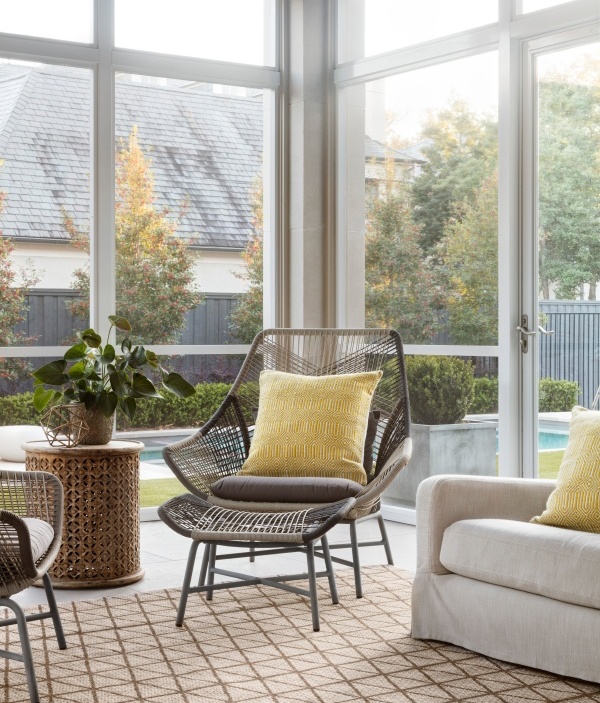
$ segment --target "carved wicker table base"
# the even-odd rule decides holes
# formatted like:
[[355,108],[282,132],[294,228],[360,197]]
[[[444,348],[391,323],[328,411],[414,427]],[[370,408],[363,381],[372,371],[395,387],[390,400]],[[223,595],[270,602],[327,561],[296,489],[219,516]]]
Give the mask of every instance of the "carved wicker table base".
[[64,490],[64,518],[62,547],[49,573],[56,588],[92,588],[125,585],[142,579],[144,571],[140,566],[139,483],[139,454],[143,447],[143,443],[132,441],[112,441],[103,446],[52,447],[46,442],[29,442],[23,445],[26,451],[26,471],[49,471],[61,480]]

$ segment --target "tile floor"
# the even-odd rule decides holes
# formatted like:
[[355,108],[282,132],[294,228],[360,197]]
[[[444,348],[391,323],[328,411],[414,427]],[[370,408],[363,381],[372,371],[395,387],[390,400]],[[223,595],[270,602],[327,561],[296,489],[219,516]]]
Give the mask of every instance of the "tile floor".
[[[107,597],[181,586],[191,541],[175,533],[159,521],[141,523],[141,560],[145,573],[144,579],[128,586],[107,589],[55,590],[59,602]],[[246,559],[232,560],[222,567],[262,576],[305,571],[305,558],[300,554],[262,557],[252,564]],[[396,566],[414,573],[416,562],[416,542],[415,527],[395,522],[385,521]],[[32,587],[13,597],[23,606],[45,603],[44,589]],[[386,563],[383,547],[369,547],[361,549],[361,561],[362,565]],[[359,540],[373,540],[379,537],[377,520],[369,520],[358,524]],[[339,525],[328,534],[330,543],[348,542],[348,526]],[[336,550],[335,555],[350,558],[350,550]]]

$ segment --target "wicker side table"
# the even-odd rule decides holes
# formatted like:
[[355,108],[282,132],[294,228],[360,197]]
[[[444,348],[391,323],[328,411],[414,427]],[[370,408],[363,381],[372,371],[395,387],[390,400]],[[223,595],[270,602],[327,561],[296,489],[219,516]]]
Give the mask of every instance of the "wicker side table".
[[24,443],[27,471],[47,471],[57,476],[63,484],[65,499],[62,547],[49,573],[56,588],[89,588],[125,585],[141,579],[145,571],[140,567],[139,479],[139,454],[144,445],[134,441],[114,441],[102,446],[53,447],[47,442],[36,441]]

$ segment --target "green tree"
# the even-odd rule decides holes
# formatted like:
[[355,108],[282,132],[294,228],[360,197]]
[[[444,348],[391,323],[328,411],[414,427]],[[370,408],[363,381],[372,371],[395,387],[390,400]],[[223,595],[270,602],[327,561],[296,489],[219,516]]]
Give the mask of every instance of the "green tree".
[[600,61],[587,55],[561,74],[556,72],[539,83],[539,199],[540,285],[542,298],[549,299],[551,283],[556,285],[555,297],[565,299],[577,299],[583,282],[589,284],[589,300],[595,300],[597,296],[597,283],[600,279],[600,130],[598,124],[600,109]]
[[384,180],[379,184],[379,193],[368,203],[365,239],[365,278],[366,320],[368,326],[391,327],[400,332],[405,342],[418,343],[429,341],[436,328],[436,313],[437,297],[432,272],[420,246],[421,230],[412,220],[412,206],[410,190],[404,180],[398,180],[393,159],[386,159]]
[[[186,313],[200,304],[202,298],[195,282],[194,259],[183,240],[175,235],[180,219],[171,217],[168,209],[158,209],[155,203],[153,174],[150,160],[144,154],[138,142],[135,126],[126,144],[122,143],[116,155],[116,194],[115,217],[116,261],[116,312],[130,321],[135,334],[135,341],[159,344],[176,344],[186,324]],[[81,292],[81,298],[71,304],[71,312],[84,319],[89,319],[89,271],[84,267],[74,273],[74,287]],[[89,238],[78,233],[71,218],[63,212],[64,227],[79,246],[89,249]]]
[[[26,301],[26,291],[39,280],[39,275],[31,268],[16,269],[10,257],[14,249],[12,242],[0,231],[0,346],[26,345],[34,340],[18,332],[14,329],[26,319],[27,312]],[[28,377],[32,367],[25,359],[11,358],[0,358],[0,380],[5,391],[14,392],[18,381]],[[5,193],[0,192],[0,216],[4,208]]]
[[263,327],[263,196],[262,181],[256,183],[251,192],[250,201],[253,232],[242,255],[244,262],[244,267],[241,272],[234,272],[235,277],[243,281],[246,285],[246,290],[240,297],[239,302],[229,315],[229,325],[232,335],[241,343],[250,344]]
[[439,246],[439,257],[442,261],[441,272],[444,281],[443,288],[446,294],[446,305],[449,317],[449,329],[453,342],[458,344],[497,345],[498,295],[497,173],[493,173],[483,182],[473,199],[463,204],[461,220],[451,222],[445,227],[443,239]]
[[432,114],[424,126],[420,139],[427,145],[421,149],[427,161],[412,185],[414,208],[414,220],[422,229],[421,245],[426,253],[432,253],[444,234],[447,223],[461,220],[468,205],[474,199],[482,184],[497,166],[497,125],[491,118],[479,115],[471,110],[465,102],[457,99],[443,109]]

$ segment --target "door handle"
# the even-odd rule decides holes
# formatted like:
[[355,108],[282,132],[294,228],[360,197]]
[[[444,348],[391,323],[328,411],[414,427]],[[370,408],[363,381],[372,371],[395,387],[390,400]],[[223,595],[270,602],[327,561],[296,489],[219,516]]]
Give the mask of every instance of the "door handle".
[[521,324],[515,328],[519,332],[520,338],[520,347],[523,354],[527,353],[529,348],[528,338],[536,334],[536,330],[528,330],[528,317],[525,313],[521,317]]
[[547,330],[543,327],[540,325],[538,325],[538,329],[542,334],[547,335],[551,335],[555,334],[555,331],[553,330]]

